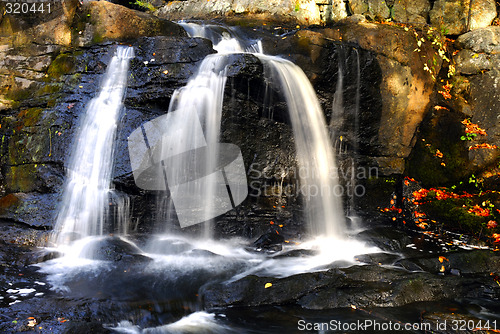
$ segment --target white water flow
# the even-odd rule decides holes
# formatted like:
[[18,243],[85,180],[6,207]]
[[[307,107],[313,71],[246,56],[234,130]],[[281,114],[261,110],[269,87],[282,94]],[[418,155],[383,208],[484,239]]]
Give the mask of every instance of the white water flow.
[[211,40],[214,48],[219,53],[263,53],[262,45],[259,40],[247,40],[238,35],[238,31],[233,27],[224,27],[216,25],[201,25],[189,22],[178,22],[186,31],[190,37],[199,37]]
[[344,238],[345,224],[342,206],[342,189],[338,183],[337,169],[332,145],[327,130],[326,121],[315,92],[310,82],[302,70],[290,61],[278,57],[263,55],[260,42],[251,47],[245,47],[241,41],[235,37],[236,33],[232,30],[215,31],[221,27],[202,26],[192,23],[181,23],[191,37],[201,37],[211,39],[214,44],[214,48],[220,52],[231,53],[246,51],[257,56],[265,66],[267,77],[285,97],[293,129],[300,173],[301,190],[304,200],[306,216],[312,235],[340,239]]
[[[162,156],[173,156],[205,147],[208,151],[204,164],[205,172],[201,173],[212,179],[202,184],[193,182],[185,184],[178,192],[175,187],[170,187],[171,194],[176,200],[174,204],[169,203],[170,207],[174,206],[178,215],[182,212],[188,213],[178,219],[193,220],[200,222],[205,221],[203,237],[211,238],[212,229],[208,220],[216,216],[219,211],[223,213],[231,209],[226,207],[228,203],[218,202],[217,190],[215,185],[219,182],[217,174],[210,174],[215,169],[219,159],[220,150],[219,139],[223,98],[226,81],[225,57],[220,55],[210,55],[204,59],[198,71],[189,81],[186,86],[174,92],[168,111],[166,121],[162,130],[164,134],[161,145]],[[182,178],[188,168],[186,159],[172,159],[167,166],[172,180]],[[181,198],[182,194],[187,194],[194,198]],[[185,204],[190,210],[182,210],[181,206]]]
[[[64,244],[73,239],[102,235],[109,206],[111,186],[111,176],[113,165],[113,151],[117,125],[127,84],[129,61],[134,55],[132,47],[118,47],[115,55],[110,61],[98,95],[90,101],[83,118],[74,146],[68,167],[68,177],[65,186],[60,210],[56,222],[54,240],[55,244]],[[126,208],[128,200],[115,198],[116,205]],[[122,212],[117,212],[119,224],[126,226]]]
[[285,96],[292,126],[297,154],[301,191],[305,203],[305,209],[311,232],[315,236],[343,239],[345,230],[345,224],[342,203],[342,188],[338,182],[337,167],[330,138],[328,134],[325,117],[314,90],[309,80],[299,67],[287,60],[258,54],[259,59],[265,64],[268,79],[276,81],[281,92]]
[[[205,57],[197,72],[189,81],[186,86],[174,92],[168,111],[164,117],[164,121],[158,122],[162,135],[160,147],[161,157],[181,157],[169,159],[164,171],[159,170],[159,174],[164,172],[167,180],[179,180],[186,179],[186,173],[192,171],[192,161],[202,159],[203,170],[197,170],[197,174],[202,175],[196,182],[186,182],[181,185],[169,184],[171,200],[159,210],[170,210],[175,209],[180,225],[184,227],[198,223],[204,222],[202,237],[206,239],[212,237],[212,228],[209,220],[233,209],[234,205],[234,196],[229,201],[226,187],[219,186],[227,183],[227,175],[223,173],[214,173],[221,159],[220,127],[225,84],[227,77],[225,68],[228,64],[227,55],[233,53],[239,53],[247,51],[258,52],[260,43],[250,43],[246,46],[233,37],[234,32],[227,30],[216,31],[210,28],[190,23],[180,23],[192,37],[204,36],[208,33],[218,43],[213,46],[219,53]],[[182,158],[182,154],[192,152],[191,158]],[[164,179],[163,175],[158,175],[159,179]],[[204,151],[203,155],[194,154]],[[163,216],[159,212],[158,217]]]

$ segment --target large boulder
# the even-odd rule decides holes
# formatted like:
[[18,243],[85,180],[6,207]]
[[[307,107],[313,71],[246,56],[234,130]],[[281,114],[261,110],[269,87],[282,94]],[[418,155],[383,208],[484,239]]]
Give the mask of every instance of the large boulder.
[[150,14],[137,11],[105,1],[90,1],[82,6],[77,14],[84,19],[77,22],[76,27],[79,35],[75,35],[75,43],[81,46],[109,40],[129,40],[136,39],[143,36],[185,36],[185,31],[178,25],[166,20],[158,18]]
[[349,0],[348,5],[349,9],[352,14],[358,14],[363,15],[368,18],[372,20],[381,20],[386,19],[390,17],[390,10],[385,1],[381,0]]
[[21,16],[13,14],[6,14],[0,24],[0,37],[4,36],[5,42],[15,46],[23,46],[31,43],[42,44],[52,44],[68,46],[74,44],[82,46],[109,40],[118,40],[122,41],[134,39],[143,36],[172,35],[185,36],[184,30],[179,26],[171,22],[161,19],[150,14],[137,11],[105,1],[86,1],[80,4],[78,0],[65,0],[52,4],[50,11],[33,13],[29,15]]
[[399,22],[417,24],[427,24],[430,8],[431,10],[431,5],[429,0],[399,0],[394,2],[392,9],[392,17],[395,21]]
[[395,307],[417,302],[432,302],[453,298],[459,295],[472,297],[493,289],[497,295],[499,289],[486,279],[480,279],[485,286],[471,283],[477,282],[478,278],[462,278],[454,276],[440,276],[423,272],[411,273],[405,270],[390,269],[375,265],[368,265],[337,269],[332,269],[322,272],[300,274],[284,278],[260,277],[251,275],[230,283],[218,283],[208,284],[201,289],[200,294],[203,303],[206,308],[230,307],[253,307],[275,305],[296,305],[306,309],[321,310],[327,309],[357,307]]
[[457,0],[437,0],[430,12],[430,20],[432,25],[439,28],[443,33],[453,35],[459,35],[472,29],[483,28],[490,25],[497,15],[496,5],[494,0],[471,0],[467,1]]
[[171,1],[157,11],[157,15],[172,20],[177,20],[189,18],[202,19],[206,19],[223,18],[227,20],[234,20],[239,21],[251,20],[264,21],[267,25],[269,22],[292,23],[297,23],[302,25],[319,24],[323,22],[336,21],[346,17],[347,14],[344,2],[339,0],[328,1],[322,0],[296,0],[298,1],[286,0],[256,1],[242,0],[226,0],[220,1],[208,0],[188,0],[186,1]]
[[490,26],[485,28],[475,29],[469,32],[458,37],[456,43],[457,47],[464,49],[468,49],[477,53],[500,54],[500,26]]
[[378,110],[367,113],[360,109],[360,119],[369,119],[374,130],[369,137],[361,139],[370,143],[365,151],[371,165],[377,166],[381,175],[400,174],[404,171],[405,160],[409,155],[414,144],[412,140],[415,132],[429,106],[434,88],[435,80],[430,73],[424,70],[426,59],[437,59],[433,73],[438,73],[441,65],[440,57],[436,57],[436,52],[429,43],[422,43],[421,52],[414,52],[417,47],[414,34],[399,27],[384,26],[362,22],[357,24],[347,24],[336,28],[322,30],[323,36],[331,40],[354,43],[363,49],[375,54],[376,63],[381,74],[381,79],[379,90],[381,105]]

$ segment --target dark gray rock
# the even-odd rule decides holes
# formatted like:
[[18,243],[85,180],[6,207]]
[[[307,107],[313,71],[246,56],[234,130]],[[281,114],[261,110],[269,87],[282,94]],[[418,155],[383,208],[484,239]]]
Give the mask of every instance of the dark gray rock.
[[142,252],[138,247],[117,237],[105,237],[93,240],[84,247],[80,256],[90,259],[116,262],[121,261],[129,263],[130,262],[148,262],[152,260],[146,256],[141,254]]
[[[497,296],[500,291],[491,280],[483,279],[465,279],[455,276],[439,276],[427,273],[411,273],[402,270],[390,269],[377,266],[356,266],[343,269],[334,269],[324,272],[309,273],[296,275],[280,279],[267,277],[248,276],[235,282],[210,284],[203,287],[200,291],[204,306],[208,308],[227,307],[242,307],[272,305],[296,304],[307,309],[329,309],[354,306],[359,307],[391,307],[405,305],[417,302],[443,300],[459,296],[478,296],[493,288]],[[480,286],[474,283],[480,281],[488,286]],[[270,287],[266,288],[266,283],[272,283]]]

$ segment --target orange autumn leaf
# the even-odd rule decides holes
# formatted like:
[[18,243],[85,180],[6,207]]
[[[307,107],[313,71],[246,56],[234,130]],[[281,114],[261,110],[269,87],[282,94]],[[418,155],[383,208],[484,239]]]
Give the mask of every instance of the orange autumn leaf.
[[473,146],[469,147],[469,150],[484,149],[498,149],[499,147],[495,145],[492,145],[487,143],[483,143],[481,144],[477,144]]
[[442,262],[447,261],[449,262],[449,261],[446,257],[442,256],[438,256],[440,257],[438,259],[440,263],[444,263]]
[[496,221],[492,220],[490,220],[487,224],[487,228],[490,229],[495,228],[499,225],[498,224]]
[[450,110],[448,108],[441,106],[438,105],[433,108],[436,110]]
[[496,240],[492,241],[495,243],[499,243],[500,241],[500,234],[495,233],[493,235],[492,233],[492,237]]
[[487,217],[490,216],[490,210],[486,208],[482,209],[479,205],[475,205],[474,207],[468,210],[469,213],[474,214],[477,216],[483,217]]
[[446,99],[451,99],[452,97],[450,93],[451,92],[445,91],[438,91],[438,93],[439,93]]
[[478,126],[477,124],[473,123],[472,123],[467,119],[466,119],[461,122],[466,127],[465,132],[469,134],[470,132],[470,134],[487,135],[486,131]]
[[425,228],[429,225],[426,223],[421,223],[416,225],[422,229],[427,229]]
[[443,158],[443,153],[439,150],[437,148],[435,155],[435,156],[439,158]]
[[422,199],[426,197],[428,195],[429,191],[429,190],[423,188],[417,191],[413,192],[413,196],[417,201]]
[[437,91],[446,99],[451,99],[452,97],[452,95],[450,93],[453,86],[453,85],[448,82],[447,81],[446,86],[445,84],[442,88],[444,89],[441,91]]

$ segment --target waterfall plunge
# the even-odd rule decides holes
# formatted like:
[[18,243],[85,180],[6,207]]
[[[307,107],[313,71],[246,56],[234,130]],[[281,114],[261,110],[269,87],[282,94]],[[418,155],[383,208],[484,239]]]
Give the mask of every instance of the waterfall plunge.
[[[117,125],[127,84],[129,61],[134,56],[132,47],[117,47],[116,55],[112,58],[105,75],[98,95],[90,101],[78,132],[68,167],[68,178],[65,185],[61,207],[56,221],[54,241],[57,244],[66,243],[71,239],[102,235],[105,231],[104,225],[108,212],[111,187],[111,177],[113,165],[113,151]],[[121,221],[122,230],[125,230],[125,223]],[[119,202],[128,202],[123,199],[118,199]],[[123,220],[122,216],[117,219]]]
[[[277,85],[286,100],[294,134],[297,153],[298,166],[306,177],[300,177],[301,189],[305,189],[303,195],[307,220],[309,224],[311,233],[315,236],[340,239],[344,237],[345,227],[341,195],[334,194],[339,188],[336,163],[327,129],[325,118],[313,87],[302,70],[290,61],[277,57],[264,55],[260,43],[246,45],[236,38],[233,30],[217,31],[209,26],[202,26],[192,23],[180,23],[191,37],[199,37],[211,39],[215,49],[220,53],[235,53],[248,52],[253,54],[261,60],[265,66],[267,79]],[[217,133],[220,126],[220,109],[217,113],[218,121],[212,124]],[[223,89],[212,93],[219,94],[221,101],[223,97]],[[219,62],[219,68],[224,65]],[[219,75],[224,72],[219,69]],[[219,58],[221,62],[225,58]]]

